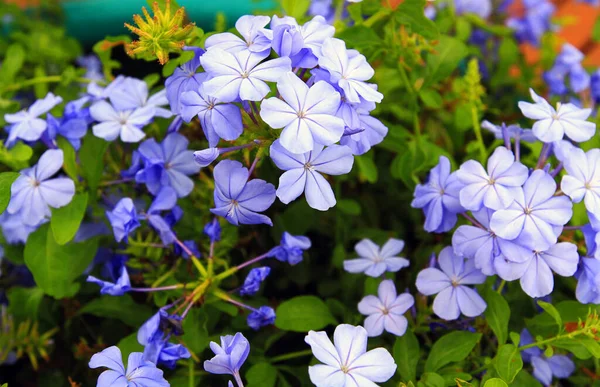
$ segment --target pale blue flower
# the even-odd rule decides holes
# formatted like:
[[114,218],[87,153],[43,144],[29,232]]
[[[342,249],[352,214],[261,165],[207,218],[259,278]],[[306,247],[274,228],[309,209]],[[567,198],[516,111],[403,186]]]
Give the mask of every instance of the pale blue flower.
[[403,336],[409,323],[404,315],[414,304],[414,297],[408,293],[398,295],[393,280],[385,280],[380,283],[377,296],[369,295],[363,298],[358,305],[358,311],[362,314],[368,316],[365,320],[364,326],[370,337],[380,336],[384,330],[396,336]]
[[136,108],[129,110],[118,110],[112,105],[105,101],[99,101],[90,107],[90,115],[99,123],[93,126],[92,129],[94,135],[107,141],[113,141],[119,136],[123,142],[138,142],[145,137],[145,133],[141,129],[153,120],[155,113],[155,108],[151,106],[147,106],[140,108]]
[[345,260],[343,264],[346,271],[353,273],[359,273],[363,272],[367,275],[373,277],[378,277],[387,272],[396,272],[407,266],[411,263],[405,258],[397,256],[404,248],[404,241],[391,238],[381,247],[369,239],[364,239],[355,245],[355,250],[359,257],[355,259]]
[[384,383],[394,376],[397,367],[391,354],[384,348],[377,348],[367,351],[368,334],[364,327],[342,324],[337,326],[334,332],[333,344],[324,331],[317,332],[310,330],[305,338],[305,342],[310,346],[315,357],[323,364],[310,365],[308,370],[311,382],[318,387],[339,386],[375,386],[375,383]]
[[233,53],[241,51],[247,51],[260,54],[263,59],[269,54],[271,46],[272,32],[264,27],[270,22],[269,16],[262,16],[244,15],[237,20],[235,26],[242,38],[228,32],[211,35],[206,39],[205,46],[207,50],[220,49]]
[[461,205],[465,208],[472,211],[479,211],[483,206],[495,210],[507,208],[514,200],[528,176],[528,167],[515,160],[514,154],[504,147],[498,147],[488,159],[486,171],[480,163],[474,160],[469,160],[462,164],[456,174],[460,182],[464,184],[459,195]]
[[109,369],[105,371],[98,377],[97,387],[168,387],[171,385],[163,378],[163,371],[157,368],[155,364],[149,361],[144,360],[142,353],[137,352],[133,352],[129,355],[127,369],[123,366],[121,351],[117,346],[112,346],[99,353],[93,355],[89,363],[90,368],[105,367]]
[[100,294],[107,294],[113,296],[120,296],[128,292],[131,288],[130,279],[126,267],[122,262],[119,271],[119,276],[112,280],[115,282],[104,281],[93,276],[88,276],[86,281],[101,286]]
[[63,151],[58,149],[52,149],[44,152],[35,166],[21,171],[19,176],[13,183],[11,187],[11,198],[6,211],[10,214],[20,214],[23,223],[29,226],[36,226],[45,219],[51,216],[50,208],[60,208],[70,203],[75,193],[75,184],[70,178],[62,177],[52,178],[61,168],[63,164]]
[[565,194],[569,196],[574,203],[578,203],[584,200],[586,209],[598,217],[600,216],[600,149],[595,148],[585,152],[579,148],[573,148],[568,154],[564,162],[564,167],[568,174],[563,176],[561,183],[561,189]]
[[304,193],[309,206],[320,211],[325,211],[336,204],[335,196],[328,182],[321,174],[338,175],[349,173],[353,165],[354,158],[349,148],[344,146],[334,145],[324,148],[320,145],[316,145],[313,151],[302,154],[293,154],[283,147],[279,140],[275,140],[270,149],[270,155],[275,164],[281,169],[286,171],[280,176],[277,196],[283,203],[287,204],[294,200]]
[[231,53],[215,47],[206,52],[200,59],[205,71],[213,78],[203,83],[206,94],[211,96],[225,103],[239,100],[246,101],[261,101],[271,90],[265,81],[275,82],[285,73],[291,71],[291,64],[290,59],[286,57],[273,59],[260,63],[265,57],[247,50]]
[[13,114],[5,114],[4,119],[10,125],[4,129],[9,132],[9,134],[6,142],[9,147],[13,145],[19,139],[26,141],[38,141],[47,127],[47,122],[39,117],[45,113],[49,112],[54,107],[62,102],[62,98],[49,92],[44,98],[36,101],[27,109]]
[[257,309],[254,309],[247,317],[247,322],[248,326],[254,330],[257,330],[263,327],[274,324],[276,317],[274,309],[268,306],[262,306]]
[[210,342],[210,348],[215,355],[212,359],[204,361],[204,370],[213,374],[222,374],[239,375],[239,371],[249,355],[250,349],[250,344],[243,334],[238,332],[233,336],[229,335],[220,337],[220,345],[214,342]]
[[150,107],[154,108],[153,116],[168,118],[172,116],[171,111],[162,107],[169,104],[166,93],[166,89],[163,89],[150,97],[147,83],[143,80],[130,77],[125,77],[120,86],[114,89],[109,95],[110,101],[115,109],[119,111],[129,111],[145,107]]
[[457,15],[470,13],[475,14],[485,19],[491,15],[492,11],[492,4],[491,0],[454,0],[455,11]]
[[165,83],[166,97],[174,114],[180,114],[181,108],[180,98],[185,91],[196,91],[204,81],[206,77],[206,73],[195,73],[200,66],[200,58],[205,52],[203,49],[195,47],[184,47],[185,51],[194,51],[194,57],[175,69],[173,74],[166,79]]
[[269,267],[260,267],[251,269],[244,281],[244,283],[240,290],[240,295],[245,296],[255,295],[259,291],[261,283],[266,279],[269,274],[271,270]]
[[111,211],[106,211],[106,215],[113,229],[114,236],[117,242],[124,240],[126,243],[128,239],[128,235],[140,225],[138,218],[137,211],[131,198],[122,198]]
[[292,235],[288,232],[284,232],[281,239],[280,245],[275,247],[268,252],[268,257],[273,257],[282,262],[286,262],[291,265],[295,265],[302,261],[304,251],[309,249],[311,246],[311,242],[308,237],[296,235]]

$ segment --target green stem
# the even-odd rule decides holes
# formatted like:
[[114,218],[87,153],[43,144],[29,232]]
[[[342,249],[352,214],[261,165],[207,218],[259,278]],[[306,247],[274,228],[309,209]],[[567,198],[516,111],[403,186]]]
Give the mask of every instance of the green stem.
[[[61,75],[54,75],[52,76],[45,76],[34,78],[17,83],[6,86],[0,89],[0,94],[6,92],[15,91],[25,87],[32,86],[37,84],[50,83],[57,83],[62,81],[63,79]],[[89,83],[93,82],[93,80],[85,78],[75,78],[72,82],[85,83]]]
[[339,0],[336,6],[335,11],[334,18],[334,22],[338,20],[341,20],[341,17],[343,12],[345,1],[346,0]]
[[374,24],[388,16],[390,13],[390,9],[386,8],[382,8],[374,14],[369,17],[368,19],[363,22],[364,25],[368,27],[372,27]]
[[189,374],[188,379],[188,383],[189,387],[195,387],[195,381],[194,364],[194,360],[191,358],[189,359],[188,360]]
[[502,280],[502,281],[499,286],[496,293],[501,294],[502,291],[506,284],[506,280]]
[[274,363],[278,362],[306,356],[312,355],[313,353],[311,349],[307,349],[309,350],[304,350],[290,353],[277,356],[271,358],[271,362]]
[[558,340],[568,338],[572,338],[576,336],[588,333],[590,330],[589,326],[572,332],[562,334],[540,341],[539,341],[519,347],[518,350],[521,351],[525,350],[529,348],[538,347],[551,343]]
[[476,138],[479,144],[480,152],[481,164],[485,164],[487,157],[487,153],[485,145],[483,139],[480,125],[479,120],[478,110],[474,103],[471,107],[472,122],[474,129]]

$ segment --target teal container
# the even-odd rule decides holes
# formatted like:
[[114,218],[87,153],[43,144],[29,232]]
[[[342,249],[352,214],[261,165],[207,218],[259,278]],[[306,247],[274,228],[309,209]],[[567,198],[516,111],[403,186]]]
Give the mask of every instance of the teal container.
[[[84,43],[90,44],[102,39],[107,35],[118,35],[130,32],[124,26],[125,22],[132,23],[132,15],[141,13],[141,6],[148,8],[146,0],[67,0],[60,3],[64,10],[66,27],[69,34]],[[276,8],[276,0],[177,0],[177,3],[185,8],[190,20],[199,27],[209,31],[214,24],[216,15],[220,12],[226,16],[229,25],[233,25],[235,21],[240,16],[262,10],[271,10]]]

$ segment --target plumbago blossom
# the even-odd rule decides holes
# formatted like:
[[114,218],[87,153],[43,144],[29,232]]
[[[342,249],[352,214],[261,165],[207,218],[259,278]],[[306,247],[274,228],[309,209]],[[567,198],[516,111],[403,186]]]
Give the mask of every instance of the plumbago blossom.
[[[440,255],[439,263],[441,270],[431,267],[420,272],[417,279],[417,288],[422,294],[430,295],[439,293],[434,302],[434,313],[445,319],[456,319],[461,312],[469,317],[481,313],[485,307],[483,301],[474,296],[460,298],[458,289],[470,289],[463,285],[483,283],[486,276],[496,276],[505,281],[519,281],[522,290],[532,298],[547,297],[554,288],[554,274],[565,277],[575,276],[578,280],[575,296],[581,303],[596,303],[600,298],[600,283],[597,279],[600,268],[596,246],[600,239],[598,195],[598,149],[591,149],[586,152],[562,137],[566,134],[572,141],[585,141],[595,134],[595,124],[586,120],[590,113],[589,109],[581,109],[573,105],[559,105],[556,110],[532,91],[535,104],[520,102],[519,106],[527,117],[538,120],[534,125],[532,143],[536,139],[543,142],[537,164],[530,170],[520,161],[521,128],[518,132],[512,126],[485,123],[504,144],[496,149],[489,157],[486,170],[478,161],[468,160],[455,173],[451,172],[449,162],[445,162],[444,172],[440,175],[441,163],[430,172],[430,184],[417,186],[412,207],[423,208],[426,217],[425,230],[437,233],[446,220],[445,231],[450,231],[456,222],[456,213],[461,213],[470,224],[461,224],[453,233],[452,246],[444,249]],[[588,247],[586,256],[580,257],[577,244],[562,239],[566,231],[582,229]],[[567,226],[573,216],[573,204],[583,201],[590,223],[584,226]],[[463,265],[471,273],[477,273],[476,280],[464,283],[460,281]],[[453,205],[458,197],[462,209],[444,205],[444,199]],[[447,179],[456,184],[451,191]],[[464,306],[467,299],[475,301]],[[560,191],[556,181],[560,180]]]

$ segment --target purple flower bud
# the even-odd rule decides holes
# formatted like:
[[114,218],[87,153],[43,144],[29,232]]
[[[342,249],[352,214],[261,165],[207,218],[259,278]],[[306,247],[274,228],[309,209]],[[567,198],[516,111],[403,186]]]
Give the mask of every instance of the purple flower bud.
[[248,326],[253,329],[257,330],[264,326],[271,325],[275,322],[276,315],[274,310],[270,307],[266,306],[262,306],[248,315],[247,320]]
[[283,24],[276,27],[273,31],[273,36],[272,47],[279,56],[284,57],[290,57],[299,53],[304,46],[304,40],[299,30],[295,25]]
[[219,222],[217,218],[213,218],[213,220],[205,225],[205,226],[203,230],[204,234],[207,235],[210,239],[212,243],[219,241],[221,238],[221,228]]
[[262,282],[264,281],[269,274],[271,270],[269,267],[259,267],[251,270],[246,278],[242,287],[240,290],[240,295],[247,296],[255,295],[258,291]]
[[193,155],[196,162],[202,167],[206,167],[209,165],[219,157],[220,153],[219,148],[208,148],[203,150],[195,151]]

